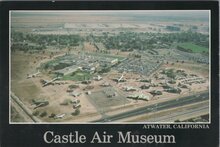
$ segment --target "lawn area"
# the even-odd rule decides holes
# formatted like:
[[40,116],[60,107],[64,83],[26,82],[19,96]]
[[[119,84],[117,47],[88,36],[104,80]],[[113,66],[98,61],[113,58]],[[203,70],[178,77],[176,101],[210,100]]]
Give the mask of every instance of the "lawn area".
[[199,53],[204,52],[208,53],[209,49],[208,51],[208,48],[203,47],[190,42],[186,42],[188,43],[179,43],[176,45],[182,48],[191,50],[193,53]]
[[92,75],[91,74],[87,72],[78,71],[64,76],[63,76],[62,80],[71,80],[78,81],[89,80]]

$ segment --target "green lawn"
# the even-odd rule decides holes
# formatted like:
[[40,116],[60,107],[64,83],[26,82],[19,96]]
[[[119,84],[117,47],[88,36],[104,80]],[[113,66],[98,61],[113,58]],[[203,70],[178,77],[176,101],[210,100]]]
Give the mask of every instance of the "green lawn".
[[207,54],[209,50],[207,50],[209,49],[204,47],[191,43],[192,42],[189,42],[185,43],[179,43],[176,45],[186,49],[190,49],[192,52],[197,53],[206,52]]
[[81,81],[90,79],[90,78],[92,75],[91,74],[86,72],[78,71],[79,72],[75,72],[75,74],[71,74],[73,73],[63,76],[62,80],[68,80]]

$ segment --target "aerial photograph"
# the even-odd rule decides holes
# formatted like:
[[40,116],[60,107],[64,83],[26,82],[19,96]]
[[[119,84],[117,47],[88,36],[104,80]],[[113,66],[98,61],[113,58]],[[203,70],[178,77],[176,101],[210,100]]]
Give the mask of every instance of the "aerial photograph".
[[54,11],[46,11],[15,10],[10,11],[9,24],[9,59],[10,86],[9,97],[9,117],[10,123],[25,123],[86,124],[115,124],[172,123],[210,123],[210,109],[211,105],[210,88],[210,10],[204,10],[100,10]]

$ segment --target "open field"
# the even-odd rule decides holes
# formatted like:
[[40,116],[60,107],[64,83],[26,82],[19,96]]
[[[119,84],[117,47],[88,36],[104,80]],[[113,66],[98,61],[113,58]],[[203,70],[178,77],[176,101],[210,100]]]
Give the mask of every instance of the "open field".
[[91,75],[89,73],[85,72],[77,72],[73,74],[70,74],[63,76],[61,80],[67,80],[82,81],[88,79],[92,78],[91,77]]
[[110,95],[110,94],[114,94],[116,92],[113,88],[109,87],[111,88],[105,88],[100,91],[93,92],[90,96],[89,96],[96,107],[98,109],[109,109],[111,107],[121,105],[119,106],[124,105],[125,105],[130,102],[127,99],[121,95],[117,93],[115,94],[118,95],[113,97],[111,96]]
[[180,43],[176,45],[183,48],[184,48],[184,49],[192,51],[194,53],[204,53],[202,52],[207,53],[208,53],[208,48],[203,47],[190,42],[186,43]]

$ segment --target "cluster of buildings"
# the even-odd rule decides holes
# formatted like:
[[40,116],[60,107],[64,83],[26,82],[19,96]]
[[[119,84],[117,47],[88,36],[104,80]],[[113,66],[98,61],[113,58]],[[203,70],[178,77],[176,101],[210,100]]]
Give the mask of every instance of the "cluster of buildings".
[[78,70],[87,71],[85,72],[93,73],[98,70],[105,67],[110,67],[118,63],[119,62],[118,58],[97,56],[90,55],[84,54],[77,55],[73,54],[69,54],[71,55],[66,55],[57,59],[52,63],[46,63],[48,64],[50,69],[52,69],[52,72],[59,75],[64,76],[74,72]]
[[116,67],[115,68],[117,71],[122,72],[131,72],[136,73],[142,75],[148,76],[149,75],[159,68],[162,63],[158,63],[154,61],[150,61],[146,59],[142,58],[132,58],[130,59],[129,59],[125,61]]

